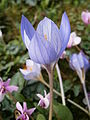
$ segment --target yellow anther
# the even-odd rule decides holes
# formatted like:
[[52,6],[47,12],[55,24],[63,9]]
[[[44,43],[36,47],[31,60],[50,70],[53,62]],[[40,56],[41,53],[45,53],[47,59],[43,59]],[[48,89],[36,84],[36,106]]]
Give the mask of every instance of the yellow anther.
[[32,67],[30,67],[30,71],[32,71]]
[[47,35],[45,33],[44,37],[47,41]]

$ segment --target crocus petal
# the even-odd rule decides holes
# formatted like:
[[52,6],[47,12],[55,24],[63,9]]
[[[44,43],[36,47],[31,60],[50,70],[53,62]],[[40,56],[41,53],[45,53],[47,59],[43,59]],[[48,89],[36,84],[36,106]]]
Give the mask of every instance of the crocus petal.
[[50,64],[56,60],[57,58],[56,57],[57,55],[53,47],[50,43],[50,42],[45,40],[44,37],[41,36],[36,32],[33,37],[30,44],[29,51],[30,58],[35,62],[41,64]]
[[22,114],[15,120],[21,120],[19,119],[25,120],[22,118],[25,118],[25,116],[26,115]]
[[72,69],[77,71],[80,70],[80,66],[78,61],[77,54],[73,54],[70,58],[70,66]]
[[79,37],[75,37],[72,45],[73,46],[80,44],[81,40],[81,38]]
[[8,79],[8,80],[4,82],[4,86],[8,86],[10,83],[10,79]]
[[35,94],[41,99],[44,97],[40,94]]
[[23,115],[23,109],[20,103],[18,101],[16,104],[17,111],[18,109]]
[[77,57],[78,60],[77,60],[80,66],[80,68],[84,68],[84,63],[82,53],[80,52]]
[[30,116],[31,116],[33,112],[34,112],[36,108],[32,108],[26,111],[26,113]]
[[27,110],[27,106],[26,102],[23,102],[23,111],[25,112]]
[[11,93],[14,91],[18,91],[18,87],[13,85],[9,86],[8,87],[7,85],[6,90]]
[[33,66],[33,61],[29,59],[27,59],[26,62],[26,66],[29,67]]
[[62,45],[61,48],[59,55],[59,58],[61,54],[62,54],[66,47],[69,40],[71,30],[69,20],[66,14],[66,13],[65,11],[62,17],[60,28],[60,37]]
[[21,33],[23,41],[28,49],[28,43],[30,43],[30,41],[32,38],[35,32],[35,31],[32,25],[24,15],[22,15],[21,24]]
[[5,94],[4,95],[1,91],[0,94],[0,102],[2,102],[4,98]]
[[55,49],[55,50],[57,54],[60,52],[61,44],[59,32],[59,30],[57,26],[53,21],[46,17],[41,21],[40,20],[40,24],[39,22],[37,29],[37,32],[39,32],[39,34],[44,36],[44,37],[47,41],[51,42],[51,43]]

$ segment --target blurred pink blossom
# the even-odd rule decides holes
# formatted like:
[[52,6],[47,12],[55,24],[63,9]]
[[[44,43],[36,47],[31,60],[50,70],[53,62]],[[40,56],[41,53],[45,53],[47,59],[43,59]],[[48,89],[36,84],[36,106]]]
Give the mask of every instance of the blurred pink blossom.
[[86,25],[90,24],[90,12],[86,11],[83,11],[81,15],[82,20]]

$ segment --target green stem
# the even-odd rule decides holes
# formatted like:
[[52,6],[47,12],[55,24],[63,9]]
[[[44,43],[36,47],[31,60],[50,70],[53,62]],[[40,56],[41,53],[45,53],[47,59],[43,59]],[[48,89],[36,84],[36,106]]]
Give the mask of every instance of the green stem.
[[85,83],[81,84],[83,85],[83,88],[86,100],[89,112],[90,112],[90,106],[88,97],[86,88]]
[[64,106],[66,105],[64,92],[62,80],[60,70],[58,64],[56,64],[56,69],[58,74],[60,86],[62,99],[62,102]]
[[53,71],[52,69],[50,73],[49,71],[49,78],[50,90],[50,105],[49,116],[49,120],[52,120],[52,116],[53,108]]

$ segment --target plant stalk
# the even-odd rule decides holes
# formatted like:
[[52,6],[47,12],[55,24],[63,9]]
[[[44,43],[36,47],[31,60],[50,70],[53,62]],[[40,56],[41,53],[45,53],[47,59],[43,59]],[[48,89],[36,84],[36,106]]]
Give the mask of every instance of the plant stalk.
[[56,69],[58,74],[60,86],[62,99],[62,102],[64,106],[66,105],[64,92],[62,80],[60,70],[58,64],[56,64]]
[[47,74],[49,74],[49,78],[50,90],[50,103],[49,116],[49,120],[52,120],[52,116],[53,108],[53,70],[51,68],[51,71]]
[[90,106],[88,96],[86,88],[85,82],[81,85],[83,85],[83,88],[86,100],[89,112],[90,112]]

